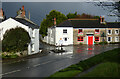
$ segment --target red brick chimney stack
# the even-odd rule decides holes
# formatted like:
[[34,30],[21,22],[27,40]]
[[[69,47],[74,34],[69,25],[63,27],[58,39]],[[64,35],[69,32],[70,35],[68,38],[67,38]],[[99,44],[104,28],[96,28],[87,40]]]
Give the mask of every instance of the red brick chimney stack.
[[23,5],[22,8],[22,17],[25,17],[25,10]]
[[0,16],[4,17],[3,16],[3,12],[2,7],[0,11]]
[[100,23],[105,23],[104,16],[100,16]]
[[100,15],[100,23],[102,23],[102,17]]
[[56,25],[56,18],[54,18],[54,25]]
[[24,4],[22,7],[22,10],[24,10]]

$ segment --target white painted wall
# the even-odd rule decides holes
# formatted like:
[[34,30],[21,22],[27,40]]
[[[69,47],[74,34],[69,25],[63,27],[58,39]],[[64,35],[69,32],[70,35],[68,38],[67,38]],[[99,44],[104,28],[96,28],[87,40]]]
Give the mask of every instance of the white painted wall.
[[[69,45],[73,44],[73,27],[56,27],[55,31],[56,29],[55,37],[57,45],[58,44],[61,37],[63,41],[63,45]],[[67,29],[67,33],[65,34],[63,33],[63,29]],[[64,38],[68,38],[66,42],[64,39]]]
[[[1,32],[0,32],[1,34],[0,34],[1,36],[0,37],[2,37],[0,38],[2,40],[3,39],[3,36],[5,34],[6,31],[12,29],[12,28],[20,27],[24,29],[29,33],[29,36],[30,36],[31,40],[30,44],[28,45],[28,55],[34,54],[39,52],[39,29],[32,29],[32,28],[29,28],[29,26],[27,26],[11,18],[8,19],[6,20],[1,23],[0,23],[0,29],[1,29]],[[31,50],[34,49],[34,51]],[[34,45],[32,46],[32,44]],[[33,48],[32,48],[33,47]]]
[[4,35],[6,31],[12,28],[20,27],[23,28],[28,32],[28,28],[29,30],[28,26],[24,25],[25,24],[20,23],[15,20],[11,18],[10,18],[6,20],[1,23],[0,24],[0,29],[2,29],[1,40],[3,39],[3,35]]

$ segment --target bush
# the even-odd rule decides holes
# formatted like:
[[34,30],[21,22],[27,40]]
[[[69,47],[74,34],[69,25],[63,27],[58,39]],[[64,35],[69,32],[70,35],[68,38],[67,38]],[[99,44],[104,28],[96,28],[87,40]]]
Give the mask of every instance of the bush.
[[99,42],[99,44],[108,44],[108,42],[106,41],[102,42]]
[[2,56],[3,59],[8,58],[17,58],[19,56],[17,54],[13,52],[9,53],[8,52],[4,52],[3,51]]
[[120,44],[120,42],[110,42],[110,44]]
[[4,53],[4,51],[9,52],[17,52],[15,51],[19,52],[17,51],[23,51],[27,49],[28,45],[27,45],[30,41],[30,37],[27,31],[22,28],[18,27],[17,28],[11,29],[6,31],[6,32],[3,37],[2,44],[2,49]]

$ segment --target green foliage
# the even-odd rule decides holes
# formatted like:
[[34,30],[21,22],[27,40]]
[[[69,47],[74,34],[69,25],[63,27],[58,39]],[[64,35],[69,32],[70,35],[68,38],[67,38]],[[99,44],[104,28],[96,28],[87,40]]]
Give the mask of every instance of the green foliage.
[[99,44],[108,44],[108,42],[106,41],[102,42],[99,42]]
[[[111,62],[107,62],[100,64],[94,69],[90,72],[87,73],[87,74],[80,76],[83,77],[102,77],[100,76],[105,77],[120,77],[119,74],[119,68],[120,64]],[[99,72],[98,73],[98,71],[99,71]]]
[[85,19],[83,18],[88,19],[99,19],[101,17],[97,16],[94,16],[89,14],[83,13],[84,14],[79,15],[81,14],[77,14],[76,18]]
[[10,58],[17,58],[18,56],[16,53],[12,52],[11,53],[7,53],[7,54],[2,53],[2,57],[3,59]]
[[73,13],[69,13],[66,15],[68,19],[76,18],[77,16],[77,12]]
[[4,37],[2,41],[2,50],[7,52],[16,51],[21,51],[26,50],[28,45],[26,44],[30,42],[30,38],[28,32],[22,28],[18,27],[17,28],[8,30],[6,32],[4,35]]
[[120,42],[110,42],[110,44],[120,44]]
[[78,44],[83,45],[83,43],[81,42]]
[[65,15],[58,11],[54,10],[50,11],[50,12],[47,16],[46,14],[46,19],[43,19],[42,23],[41,21],[40,29],[40,33],[43,37],[47,35],[47,28],[53,26],[54,24],[54,20],[52,19],[56,18],[56,23],[58,24],[62,22],[68,18],[65,16]]

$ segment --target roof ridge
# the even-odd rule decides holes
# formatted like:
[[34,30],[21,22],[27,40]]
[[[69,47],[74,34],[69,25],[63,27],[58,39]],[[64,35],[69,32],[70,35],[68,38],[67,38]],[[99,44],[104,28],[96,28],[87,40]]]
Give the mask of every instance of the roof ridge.
[[100,20],[98,19],[90,19],[84,18],[78,19],[80,18],[75,18],[73,19],[67,19],[70,20]]

